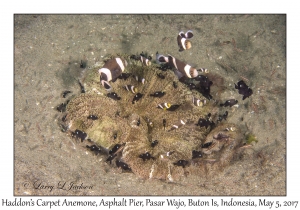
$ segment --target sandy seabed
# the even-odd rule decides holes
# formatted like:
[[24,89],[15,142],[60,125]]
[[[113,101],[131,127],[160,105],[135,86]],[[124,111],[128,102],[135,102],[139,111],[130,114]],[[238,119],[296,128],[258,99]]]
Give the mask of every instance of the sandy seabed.
[[[286,195],[286,15],[245,15],[236,15],[14,15],[14,165],[14,195],[20,195]],[[105,161],[105,157],[93,155],[60,130],[57,120],[61,115],[56,110],[56,106],[66,101],[60,94],[65,90],[70,90],[75,94],[80,92],[77,80],[81,75],[80,60],[86,61],[86,66],[92,66],[108,54],[124,53],[135,54],[144,51],[154,55],[158,51],[163,54],[169,53],[199,68],[204,67],[226,78],[228,89],[223,95],[227,98],[233,97],[239,100],[239,107],[230,109],[230,122],[246,127],[259,141],[245,151],[239,161],[235,161],[221,172],[205,179],[193,175],[185,176],[177,183],[170,183],[158,180],[142,180],[132,173],[123,173],[115,167],[110,167]],[[178,52],[176,37],[179,31],[194,30],[191,49],[183,53]],[[253,90],[253,95],[244,101],[234,88],[234,84],[243,79]]]

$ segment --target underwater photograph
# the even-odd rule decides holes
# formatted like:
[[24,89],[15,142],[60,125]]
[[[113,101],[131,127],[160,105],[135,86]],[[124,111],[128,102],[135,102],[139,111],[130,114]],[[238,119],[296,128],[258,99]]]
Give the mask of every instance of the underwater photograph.
[[286,186],[286,14],[85,14],[14,14],[14,196],[56,195],[133,196],[286,196]]

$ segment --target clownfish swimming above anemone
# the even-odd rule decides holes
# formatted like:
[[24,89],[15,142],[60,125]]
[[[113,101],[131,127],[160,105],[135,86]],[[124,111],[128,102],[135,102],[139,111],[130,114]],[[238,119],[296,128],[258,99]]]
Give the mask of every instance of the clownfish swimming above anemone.
[[193,33],[192,30],[188,30],[185,34],[183,31],[180,31],[177,37],[177,41],[179,48],[179,52],[181,52],[185,50],[187,50],[191,48],[191,43],[189,39],[193,37]]
[[198,70],[188,64],[185,63],[176,58],[171,55],[165,56],[157,53],[156,56],[157,62],[160,63],[166,63],[174,69],[174,72],[178,78],[180,80],[188,78],[194,78],[198,76]]
[[110,84],[109,83],[110,81],[115,82],[120,75],[124,72],[125,68],[128,64],[127,61],[121,58],[117,57],[118,58],[111,59],[106,62],[102,68],[98,70],[98,71],[100,75],[100,82],[104,88],[108,91],[111,91],[112,89]]

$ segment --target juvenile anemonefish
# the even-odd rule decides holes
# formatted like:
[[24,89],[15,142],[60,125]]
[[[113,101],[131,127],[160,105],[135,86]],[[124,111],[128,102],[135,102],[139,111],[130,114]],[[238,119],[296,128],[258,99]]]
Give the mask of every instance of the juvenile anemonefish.
[[238,89],[239,93],[239,94],[243,95],[243,99],[242,97],[243,100],[247,98],[248,97],[250,97],[253,93],[252,89],[247,86],[243,80],[242,80],[240,81],[239,81],[237,85],[235,83],[235,89]]
[[232,99],[227,100],[224,104],[220,104],[220,106],[224,106],[225,107],[230,106],[231,107],[238,103],[238,100]]
[[221,122],[223,119],[226,120],[227,120],[228,112],[227,110],[223,115],[219,115],[218,120],[217,118],[217,122]]
[[89,150],[93,152],[97,155],[101,152],[101,148],[95,145],[89,146],[90,145],[86,145],[86,148],[91,149]]
[[193,150],[192,153],[192,159],[199,158],[203,157],[202,156],[202,152],[200,151]]
[[119,160],[116,160],[116,164],[118,168],[120,167],[124,170],[129,170],[130,172],[131,168],[128,166],[129,165]]
[[177,37],[177,42],[180,49],[179,50],[180,52],[186,50],[190,49],[191,47],[191,43],[188,39],[192,38],[193,36],[193,32],[190,30],[188,30],[185,34],[183,31],[179,32],[178,36]]
[[171,131],[179,128],[186,124],[183,120],[181,120],[177,123],[172,125],[171,129],[168,131]]
[[196,106],[201,106],[201,107],[206,104],[206,100],[204,99],[205,100],[201,100],[197,98],[196,99],[193,95],[192,99],[192,103]]
[[170,111],[174,111],[178,109],[180,105],[176,104],[171,105],[167,110]]
[[111,165],[112,160],[118,155],[116,154],[111,154],[111,156],[110,154],[106,160],[106,162],[110,162]]
[[151,61],[152,57],[150,56],[149,55],[147,59],[146,55],[142,52],[139,56],[135,55],[131,55],[130,58],[131,59],[137,60],[138,62],[138,60],[142,62],[143,65],[149,66],[151,65]]
[[112,149],[110,150],[109,151],[110,156],[111,155],[117,153],[122,149],[124,148],[122,147],[126,144],[125,143],[123,144],[118,144],[114,145]]
[[122,79],[126,80],[133,74],[131,73],[120,73],[122,74],[118,76],[118,79]]
[[184,169],[186,165],[188,165],[189,162],[185,160],[180,160],[174,163],[173,164],[177,166],[182,166]]
[[81,140],[82,143],[85,139],[86,139],[87,135],[86,133],[80,130],[76,129],[75,131],[71,133],[71,136],[77,138]]
[[183,78],[181,77],[194,78],[198,76],[198,72],[196,69],[185,63],[170,55],[166,56],[160,55],[158,53],[157,57],[157,61],[160,63],[164,62],[168,63],[171,67],[177,70],[178,71],[174,71],[174,72],[178,78],[179,79]]
[[162,91],[158,91],[152,94],[150,94],[150,96],[155,97],[159,97],[160,98],[164,96],[165,94],[166,93]]
[[143,65],[150,66],[151,65],[151,61],[147,58],[143,56],[140,56],[140,61],[141,61]]
[[142,98],[143,94],[139,93],[137,93],[134,97],[132,101],[132,104],[136,104],[135,103]]
[[170,108],[171,106],[171,104],[169,103],[160,103],[162,104],[158,104],[157,108],[160,108],[165,110]]
[[145,84],[145,79],[141,77],[136,75],[136,76],[133,75],[136,80],[137,81],[143,83],[141,84]]
[[146,121],[148,125],[148,126],[153,127],[153,123],[150,119],[146,117]]
[[131,85],[125,85],[124,88],[125,89],[128,91],[132,91],[130,92],[135,93],[137,92],[137,88]]
[[201,118],[197,121],[199,122],[195,125],[202,127],[205,127],[206,129],[210,126],[211,126],[212,123],[209,119],[205,119]]
[[158,143],[158,140],[155,140],[151,142],[151,147],[155,147]]
[[118,96],[117,93],[113,92],[109,92],[108,94],[107,92],[107,97],[112,98],[114,100],[119,100],[122,98]]
[[211,98],[212,100],[212,97],[210,93],[210,87],[213,83],[214,82],[210,81],[208,77],[203,75],[199,75],[195,78],[193,78],[197,81],[199,81],[199,82],[197,86],[197,90],[205,97],[210,100]]
[[89,115],[87,118],[87,119],[96,120],[99,118],[95,115]]
[[140,155],[138,155],[140,156],[138,157],[143,159],[143,161],[147,160],[152,159],[154,160],[155,158],[148,152],[145,153]]
[[111,59],[106,62],[102,68],[98,70],[98,71],[100,75],[100,81],[103,87],[108,91],[112,90],[111,89],[111,85],[108,83],[111,81],[113,82],[117,80],[117,79],[122,73],[127,65],[127,61],[123,59],[116,57],[118,58]]

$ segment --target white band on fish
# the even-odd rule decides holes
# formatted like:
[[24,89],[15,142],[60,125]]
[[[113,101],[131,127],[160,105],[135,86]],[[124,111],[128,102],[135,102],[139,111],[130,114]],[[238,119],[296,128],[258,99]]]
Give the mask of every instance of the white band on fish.
[[106,68],[100,68],[102,69],[98,69],[100,70],[98,71],[101,76],[101,73],[105,74],[107,77],[107,81],[111,81],[112,79],[112,75],[110,70]]
[[187,50],[186,49],[185,42],[186,40],[187,39],[183,38],[182,37],[181,42],[183,49]]
[[125,68],[121,59],[120,58],[116,58],[116,61],[120,67],[122,71],[123,72]]
[[184,68],[185,74],[186,72],[187,77],[192,78],[190,74],[190,72],[191,66],[187,64]]

